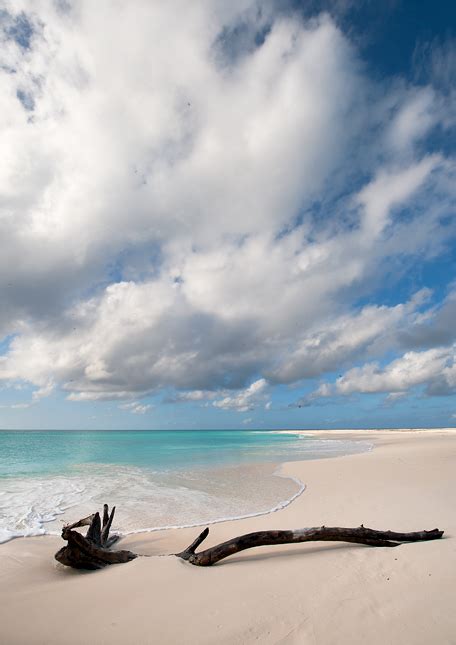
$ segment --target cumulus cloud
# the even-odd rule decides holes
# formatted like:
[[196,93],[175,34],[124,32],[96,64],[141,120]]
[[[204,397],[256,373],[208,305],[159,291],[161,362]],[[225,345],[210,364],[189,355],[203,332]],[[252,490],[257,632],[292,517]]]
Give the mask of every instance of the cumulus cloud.
[[401,331],[399,336],[400,344],[409,349],[422,349],[437,346],[448,346],[456,340],[456,327],[454,323],[456,319],[456,291],[451,291],[445,299],[438,307],[434,307],[424,312],[416,319],[414,324],[408,326]]
[[121,409],[126,410],[134,414],[138,414],[143,415],[149,411],[153,406],[150,404],[142,404],[134,400],[133,402],[122,404],[118,407]]
[[304,378],[315,377],[342,367],[359,356],[373,356],[397,345],[397,337],[401,330],[413,325],[414,321],[421,320],[422,316],[417,310],[430,294],[424,290],[417,293],[409,302],[392,307],[368,305],[355,314],[345,314],[318,326],[317,330],[309,330],[285,356],[279,367],[269,373],[270,381],[291,383]]
[[[392,403],[406,396],[412,389],[420,386],[426,396],[441,396],[454,394],[456,390],[456,353],[454,319],[456,292],[452,290],[439,307],[429,307],[423,310],[418,308],[427,294],[420,293],[404,308],[401,316],[397,316],[393,324],[386,322],[390,336],[385,346],[389,349],[393,348],[402,355],[382,367],[377,361],[368,362],[363,365],[350,369],[336,379],[335,383],[324,382],[315,390],[296,402],[300,406],[309,405],[321,398],[350,395],[356,393],[387,393],[385,403]],[[383,343],[387,336],[378,329],[373,338]],[[383,354],[377,348],[370,355]],[[340,359],[334,363],[342,364]],[[368,356],[368,352],[364,352],[364,357]],[[410,349],[402,354],[405,348]]]
[[427,384],[428,389],[434,393],[448,393],[455,390],[456,380],[455,347],[449,348],[434,349],[421,352],[407,352],[401,357],[388,364],[385,368],[381,368],[375,363],[371,363],[359,368],[353,368],[336,381],[336,392],[346,395],[355,392],[365,392],[369,393],[380,392],[405,392],[416,385]]
[[[265,3],[260,13],[255,1],[179,3],[118,2],[114,13],[111,2],[5,2],[1,38],[3,59],[0,68],[3,163],[0,170],[0,234],[4,243],[0,260],[0,336],[10,337],[7,350],[0,358],[0,380],[32,383],[36,401],[61,387],[71,401],[120,400],[135,400],[164,389],[175,390],[174,401],[205,401],[218,408],[245,411],[264,404],[268,383],[292,383],[349,366],[351,361],[368,360],[397,345],[400,333],[411,346],[425,336],[431,348],[436,340],[425,324],[415,325],[422,302],[415,299],[396,306],[357,306],[358,299],[399,261],[401,265],[439,253],[455,230],[446,213],[454,207],[455,163],[442,153],[425,154],[420,144],[436,126],[445,127],[438,88],[374,83],[363,70],[354,47],[327,13],[308,20]],[[450,331],[442,313],[441,336]]]
[[233,396],[226,396],[219,400],[213,401],[213,406],[226,410],[235,410],[239,412],[244,412],[255,409],[260,401],[264,401],[267,384],[266,380],[262,378],[254,382],[247,388]]

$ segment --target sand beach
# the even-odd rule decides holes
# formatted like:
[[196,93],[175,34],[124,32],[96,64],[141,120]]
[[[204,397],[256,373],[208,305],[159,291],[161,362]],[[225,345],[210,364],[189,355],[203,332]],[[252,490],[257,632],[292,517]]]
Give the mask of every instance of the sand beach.
[[[454,496],[456,481],[456,430],[336,431],[339,437],[368,440],[375,445],[371,452],[323,460],[286,463],[282,472],[306,483],[306,491],[288,507],[269,515],[211,525],[207,546],[253,530],[313,526],[358,526],[405,531],[439,528],[445,530],[444,539],[431,542],[402,545],[396,548],[376,548],[338,543],[315,543],[256,548],[234,556],[210,568],[197,568],[170,555],[185,548],[199,532],[194,528],[126,536],[119,545],[146,556],[96,572],[83,573],[63,568],[52,557],[63,541],[49,536],[16,539],[0,546],[0,642],[5,645],[34,644],[138,644],[161,643],[212,644],[254,643],[309,644],[381,643],[417,645],[456,643],[456,615],[453,608],[456,591],[456,518]],[[323,431],[311,433],[323,439],[330,434]]]

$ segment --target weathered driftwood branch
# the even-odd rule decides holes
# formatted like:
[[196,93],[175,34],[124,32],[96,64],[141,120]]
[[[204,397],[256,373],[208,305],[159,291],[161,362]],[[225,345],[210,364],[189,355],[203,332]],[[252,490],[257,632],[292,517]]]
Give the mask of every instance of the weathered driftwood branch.
[[206,538],[209,532],[207,527],[194,542],[177,556],[197,566],[210,566],[229,556],[247,549],[260,546],[317,541],[340,541],[361,544],[378,547],[394,547],[406,542],[413,542],[437,539],[442,537],[443,531],[437,530],[403,533],[388,531],[380,531],[366,528],[362,525],[355,528],[327,527],[317,527],[292,530],[274,530],[254,532],[237,537],[200,552],[196,554],[196,549]]
[[[62,538],[68,542],[67,546],[59,550],[55,555],[56,560],[67,566],[80,569],[98,569],[110,564],[129,562],[138,556],[128,550],[110,551],[110,547],[120,538],[116,535],[109,537],[109,533],[115,513],[115,507],[113,507],[110,516],[108,510],[108,505],[105,503],[103,513],[103,526],[98,512],[64,527],[62,531]],[[87,525],[89,526],[85,537],[74,529]]]
[[[362,544],[377,547],[395,547],[402,543],[432,540],[442,537],[443,531],[437,530],[403,533],[370,529],[362,526],[354,528],[328,527],[317,527],[292,530],[274,530],[254,532],[237,537],[197,553],[196,550],[207,537],[209,533],[208,527],[185,550],[174,555],[197,566],[210,566],[231,555],[247,549],[261,546],[316,541],[339,541]],[[103,525],[98,512],[63,528],[61,537],[69,543],[55,554],[55,558],[62,564],[78,569],[98,569],[110,564],[125,563],[139,556],[128,550],[110,551],[110,547],[120,538],[116,535],[109,537],[109,532],[114,518],[115,506],[109,515],[107,503],[103,511]],[[90,526],[85,537],[75,530],[84,526]]]

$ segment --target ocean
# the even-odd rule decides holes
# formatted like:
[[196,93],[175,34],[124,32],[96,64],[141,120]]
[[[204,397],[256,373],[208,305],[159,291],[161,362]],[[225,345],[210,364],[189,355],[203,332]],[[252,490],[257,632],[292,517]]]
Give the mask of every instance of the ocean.
[[16,537],[60,533],[63,524],[83,517],[101,508],[104,502],[117,506],[115,529],[124,534],[172,527],[195,526],[202,524],[272,512],[287,505],[305,489],[305,483],[280,475],[277,465],[287,461],[325,458],[366,451],[372,447],[367,442],[332,439],[323,440],[300,434],[256,430],[196,431],[0,431],[0,543]]

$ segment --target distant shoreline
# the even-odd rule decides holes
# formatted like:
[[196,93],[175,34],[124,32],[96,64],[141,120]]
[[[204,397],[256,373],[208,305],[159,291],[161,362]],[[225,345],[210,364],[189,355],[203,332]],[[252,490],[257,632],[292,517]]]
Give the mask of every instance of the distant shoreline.
[[73,428],[69,429],[53,428],[26,428],[20,429],[0,428],[0,433],[24,432],[66,432],[70,433],[79,432],[83,433],[98,432],[108,433],[123,432],[137,433],[152,432],[173,432],[177,433],[192,432],[274,432],[311,433],[317,433],[358,432],[379,432],[422,431],[443,430],[456,431],[456,426],[445,427],[432,426],[428,427],[413,427],[407,428],[402,427],[382,428],[375,427],[365,428],[332,428],[328,429],[322,428],[257,428],[253,427],[249,428],[205,428],[201,429],[191,428],[182,429],[178,428],[132,429],[81,429]]

